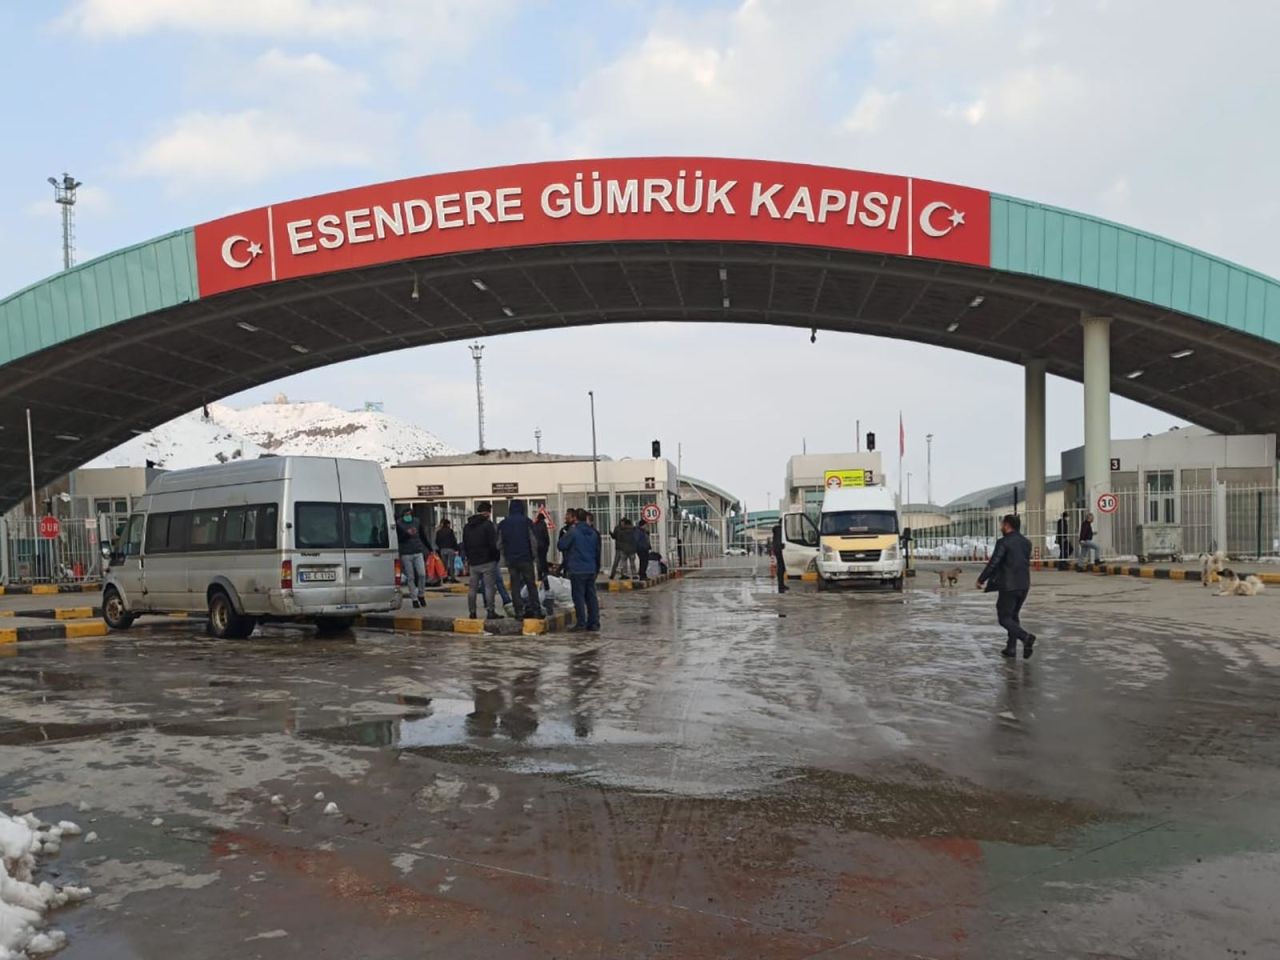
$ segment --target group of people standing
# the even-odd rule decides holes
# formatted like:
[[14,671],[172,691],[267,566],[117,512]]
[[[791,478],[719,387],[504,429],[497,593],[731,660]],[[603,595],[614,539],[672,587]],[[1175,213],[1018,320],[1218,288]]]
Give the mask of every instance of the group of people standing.
[[636,580],[646,580],[652,549],[647,520],[641,519],[637,525],[628,518],[623,518],[615,528],[611,535],[616,547],[614,560],[610,574],[610,580],[617,578],[621,567],[623,576]]
[[[469,573],[467,598],[469,615],[476,619],[481,598],[487,619],[502,619],[496,604],[501,597],[507,614],[518,619],[544,616],[541,592],[550,588],[551,566],[549,562],[551,531],[546,513],[540,509],[535,518],[529,518],[527,501],[515,499],[508,502],[507,516],[495,525],[490,501],[480,501],[463,528],[460,541],[447,518],[436,529],[433,543],[412,511],[406,507],[396,525],[403,574],[415,608],[424,606],[429,567],[437,555],[445,573],[440,579],[456,583],[455,558],[461,556]],[[570,508],[556,543],[561,556],[560,574],[569,580],[576,617],[575,631],[599,631],[600,625],[596,578],[602,569],[601,537],[588,510]],[[631,531],[621,537],[628,545],[627,568],[633,567],[638,553],[640,576],[645,577],[651,544],[643,520],[637,529],[625,520],[613,534],[616,543],[624,525]],[[504,565],[510,578],[510,592],[499,569]]]

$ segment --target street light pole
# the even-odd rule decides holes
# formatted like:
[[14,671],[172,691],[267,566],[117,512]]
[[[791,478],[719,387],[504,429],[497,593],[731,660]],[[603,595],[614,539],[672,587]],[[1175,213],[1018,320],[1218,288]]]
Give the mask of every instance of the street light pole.
[[931,484],[931,448],[933,435],[930,433],[926,435],[927,453],[926,493],[926,502],[933,504]]
[[478,426],[479,452],[484,452],[485,448],[484,423],[484,409],[481,365],[484,346],[478,342],[473,344],[469,348],[476,367],[476,389],[478,420]]
[[590,402],[592,437],[593,486],[593,491],[597,496],[599,492],[598,471],[598,462],[597,443],[596,424],[594,400],[594,390],[588,392]]
[[26,414],[30,480],[30,490],[33,522],[37,521],[38,515],[34,463],[31,411],[27,407]]

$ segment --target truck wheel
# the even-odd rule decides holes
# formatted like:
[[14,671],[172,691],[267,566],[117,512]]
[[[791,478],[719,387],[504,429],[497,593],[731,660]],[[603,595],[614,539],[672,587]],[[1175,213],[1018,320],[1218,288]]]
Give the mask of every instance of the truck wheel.
[[892,580],[892,587],[895,592],[902,592],[904,588],[904,577],[898,577]]
[[356,617],[326,617],[316,621],[317,637],[332,637],[348,632],[354,624]]
[[129,613],[119,591],[114,587],[108,586],[104,592],[103,603],[103,618],[110,630],[124,630],[130,628],[136,618],[134,614]]
[[211,635],[218,639],[242,639],[248,637],[254,630],[256,623],[252,617],[245,617],[237,614],[229,597],[224,590],[216,589],[209,596],[209,630]]
[[817,582],[817,590],[820,592],[825,592],[830,589],[830,582],[825,578],[819,575]]

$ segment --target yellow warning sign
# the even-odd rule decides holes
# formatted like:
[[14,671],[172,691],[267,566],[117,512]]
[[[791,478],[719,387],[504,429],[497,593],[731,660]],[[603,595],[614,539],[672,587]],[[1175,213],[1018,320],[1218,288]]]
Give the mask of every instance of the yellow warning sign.
[[826,489],[837,489],[847,487],[861,487],[874,485],[872,470],[858,469],[850,470],[829,470],[824,472],[824,481]]

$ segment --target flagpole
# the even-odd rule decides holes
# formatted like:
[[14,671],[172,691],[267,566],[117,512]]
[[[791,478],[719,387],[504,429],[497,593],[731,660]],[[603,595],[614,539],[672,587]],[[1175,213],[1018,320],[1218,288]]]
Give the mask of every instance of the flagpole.
[[903,436],[903,424],[902,413],[900,409],[899,418],[899,444],[898,475],[898,497],[899,509],[903,506],[902,494],[903,490],[903,449],[904,445]]

